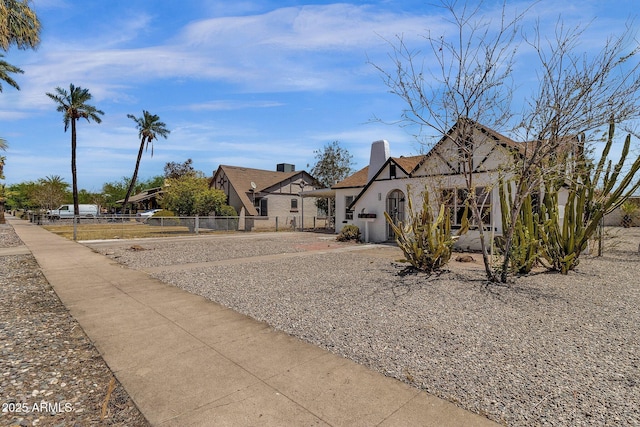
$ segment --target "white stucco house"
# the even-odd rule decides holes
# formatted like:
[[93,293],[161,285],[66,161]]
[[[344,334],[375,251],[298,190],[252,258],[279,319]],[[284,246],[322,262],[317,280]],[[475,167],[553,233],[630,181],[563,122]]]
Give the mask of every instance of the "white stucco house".
[[[524,145],[472,121],[473,127],[472,149],[463,153],[455,142],[458,131],[459,122],[425,155],[406,157],[390,157],[388,141],[376,141],[372,145],[369,165],[334,186],[336,201],[336,233],[347,224],[353,224],[359,227],[365,242],[382,242],[396,240],[394,235],[384,216],[385,211],[396,221],[405,221],[407,217],[407,196],[411,196],[414,203],[414,209],[421,206],[422,199],[421,194],[426,188],[429,192],[433,206],[437,208],[438,201],[445,203],[452,213],[452,229],[460,228],[467,193],[464,170],[466,152],[471,152],[473,168],[472,174],[476,197],[483,213],[483,226],[487,237],[502,233],[499,193],[497,186],[500,176],[507,178],[517,156],[523,155]],[[480,248],[478,224],[472,224],[471,228],[456,244],[459,249],[476,250]]]

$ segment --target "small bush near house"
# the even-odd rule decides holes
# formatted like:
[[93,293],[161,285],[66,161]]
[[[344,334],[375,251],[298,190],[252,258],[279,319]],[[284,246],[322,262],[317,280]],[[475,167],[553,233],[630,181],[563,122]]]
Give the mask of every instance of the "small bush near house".
[[336,239],[337,240],[342,242],[349,241],[356,241],[356,242],[360,241],[360,231],[358,227],[354,225],[347,225],[342,228]]

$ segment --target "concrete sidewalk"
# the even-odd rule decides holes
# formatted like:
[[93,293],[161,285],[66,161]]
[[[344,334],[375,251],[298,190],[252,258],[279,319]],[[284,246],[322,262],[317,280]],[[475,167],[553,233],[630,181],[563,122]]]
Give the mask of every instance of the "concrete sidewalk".
[[497,426],[487,419],[307,343],[275,330],[264,324],[200,297],[153,279],[144,272],[128,269],[82,245],[55,235],[36,225],[8,216],[8,221],[37,260],[45,276],[70,312],[94,343],[106,362],[147,419],[155,426],[286,426],[328,425],[337,426]]

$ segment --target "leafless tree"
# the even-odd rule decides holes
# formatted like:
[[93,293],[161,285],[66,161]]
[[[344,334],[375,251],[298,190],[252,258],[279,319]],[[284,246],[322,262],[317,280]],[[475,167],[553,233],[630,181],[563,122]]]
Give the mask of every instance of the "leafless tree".
[[[475,146],[471,143],[476,122],[494,129],[502,129],[511,119],[511,98],[513,94],[513,69],[521,23],[527,10],[510,15],[505,1],[498,16],[493,19],[482,15],[482,1],[473,6],[453,0],[443,0],[441,7],[450,19],[453,36],[425,34],[426,51],[414,50],[406,44],[401,34],[389,43],[392,49],[391,57],[394,67],[392,71],[387,71],[381,66],[372,64],[381,74],[390,92],[400,97],[406,105],[402,112],[402,124],[419,127],[418,137],[430,132],[439,137],[451,138],[458,149],[467,191],[470,211],[479,231],[482,254],[487,278],[492,281],[497,280],[489,259],[489,251],[485,237],[480,203],[475,196],[476,188],[473,160]],[[459,130],[452,135],[448,132],[456,123]]]
[[[513,177],[508,224],[503,224],[504,249],[506,254],[511,248],[515,224],[525,198],[541,189],[544,177],[562,179],[567,167],[588,158],[589,143],[607,127],[612,116],[615,123],[624,123],[639,116],[638,46],[631,21],[620,35],[605,40],[598,54],[590,55],[580,46],[587,26],[564,27],[562,19],[558,20],[554,31],[548,37],[538,21],[531,36],[523,31],[522,24],[531,8],[509,14],[506,2],[501,7],[499,17],[483,16],[482,3],[470,7],[470,2],[443,0],[441,6],[450,18],[449,22],[455,31],[453,36],[425,34],[426,51],[412,50],[400,35],[390,42],[393,67],[391,71],[375,64],[390,92],[400,97],[406,105],[401,114],[401,124],[418,127],[417,135],[421,137],[431,132],[440,137],[450,138],[448,131],[456,123],[459,131],[452,140],[460,153],[471,212],[479,230],[482,253],[487,278],[492,281],[507,281],[507,256],[499,276],[492,272],[483,230],[481,206],[475,196],[472,137],[475,123],[480,123],[523,142],[515,154],[516,166],[508,171]],[[538,83],[518,113],[512,110],[512,99],[516,89],[513,71],[520,54],[519,50],[534,52],[537,59]]]
[[[620,35],[609,37],[597,53],[589,55],[581,46],[587,26],[566,27],[559,19],[553,32],[547,37],[538,22],[532,36],[524,35],[525,44],[535,52],[539,68],[538,85],[523,107],[520,122],[515,130],[520,136],[519,140],[530,141],[523,145],[524,154],[517,163],[510,212],[510,222],[503,231],[506,254],[511,248],[515,222],[524,200],[531,193],[540,191],[545,180],[566,180],[570,175],[570,168],[581,167],[581,163],[591,161],[589,151],[609,124],[623,124],[638,118],[640,111],[640,76],[637,56],[639,48],[630,22]],[[504,258],[500,280],[506,283],[508,257]],[[593,203],[586,209],[594,209],[596,205],[604,206],[611,203]],[[605,198],[609,195],[599,194]]]

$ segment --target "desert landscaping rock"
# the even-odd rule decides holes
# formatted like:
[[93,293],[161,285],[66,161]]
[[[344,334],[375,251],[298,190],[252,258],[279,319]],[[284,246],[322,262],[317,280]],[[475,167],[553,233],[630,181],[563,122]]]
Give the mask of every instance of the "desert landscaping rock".
[[[463,263],[452,260],[446,272],[430,275],[411,272],[396,260],[403,258],[396,247],[381,245],[359,251],[315,253],[311,256],[290,257],[286,253],[321,247],[322,237],[308,233],[289,233],[274,239],[266,236],[234,240],[233,236],[187,241],[170,241],[139,244],[149,250],[132,252],[125,246],[102,251],[132,268],[167,266],[165,270],[154,268],[152,274],[163,281],[208,298],[300,338],[427,391],[507,426],[600,426],[640,425],[640,311],[640,259],[636,250],[640,229],[625,230],[624,234],[611,229],[603,258],[585,256],[577,270],[567,275],[540,272],[516,279],[510,286],[486,284],[480,263]],[[250,254],[271,253],[273,258],[252,262]],[[170,266],[190,261],[199,264],[174,270]],[[244,263],[213,262],[247,257]]]
[[[445,271],[430,275],[413,272],[397,261],[403,256],[396,246],[337,244],[333,236],[310,233],[245,234],[84,244],[130,268],[145,270],[165,282],[216,301],[302,339],[509,426],[640,426],[640,311],[640,256],[637,252],[640,229],[609,229],[603,258],[585,256],[576,271],[566,276],[541,271],[516,279],[507,286],[485,283],[481,262],[465,263],[452,260]],[[2,397],[32,402],[44,394],[48,400],[70,402],[77,411],[45,417],[40,413],[22,421],[23,425],[47,425],[51,419],[62,425],[144,425],[144,420],[119,384],[109,400],[109,420],[100,421],[100,410],[112,375],[88,340],[58,301],[30,255],[1,256],[0,283],[4,290],[0,323],[2,343]],[[2,241],[11,241],[2,228]],[[9,421],[18,424],[20,416]]]
[[[115,387],[107,399],[110,382],[115,380],[106,364],[78,324],[70,315],[42,274],[32,255],[8,255],[0,257],[0,393],[0,425],[13,426],[147,426],[148,424],[122,386],[115,381]],[[0,248],[18,246],[22,244],[10,226],[0,226]]]

